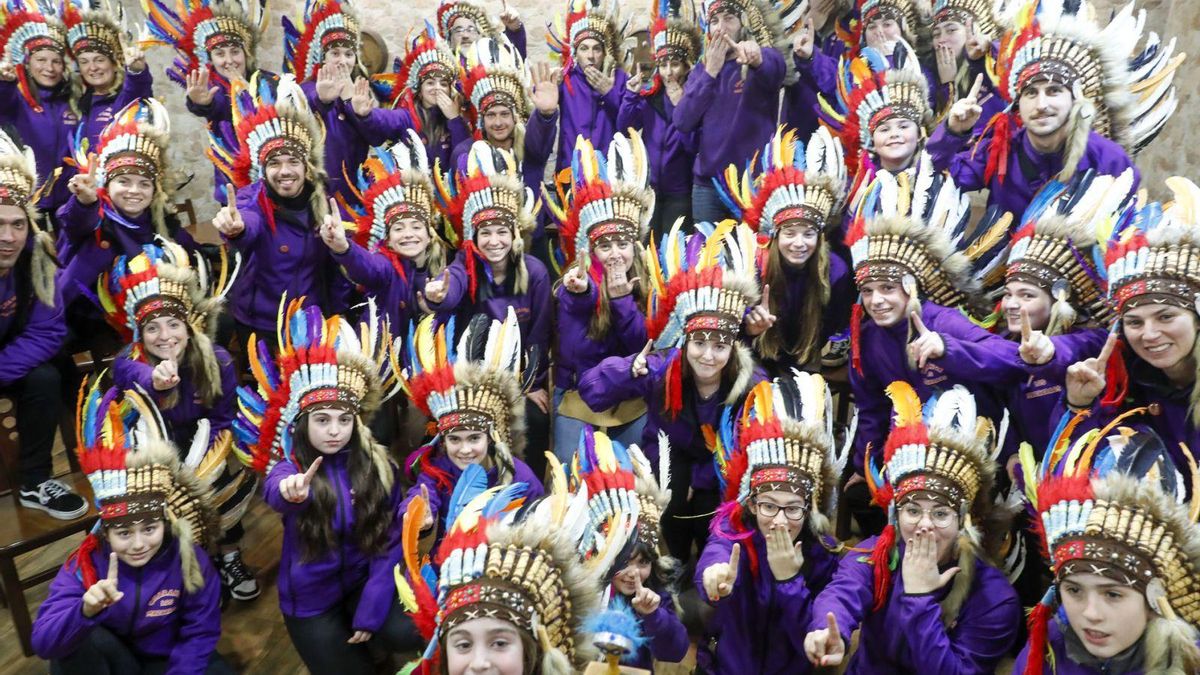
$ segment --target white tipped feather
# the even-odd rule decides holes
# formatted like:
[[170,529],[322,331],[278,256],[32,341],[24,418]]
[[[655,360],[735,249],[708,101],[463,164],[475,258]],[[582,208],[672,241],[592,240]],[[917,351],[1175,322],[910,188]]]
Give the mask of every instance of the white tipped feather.
[[197,423],[197,427],[184,461],[184,465],[192,470],[198,467],[208,450],[210,444],[211,422],[206,418],[201,418]]

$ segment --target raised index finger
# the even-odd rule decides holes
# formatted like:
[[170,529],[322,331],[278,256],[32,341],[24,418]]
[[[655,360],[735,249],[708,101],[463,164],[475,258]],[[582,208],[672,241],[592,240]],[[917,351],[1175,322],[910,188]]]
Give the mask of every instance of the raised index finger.
[[1023,308],[1020,310],[1021,328],[1021,339],[1023,343],[1029,342],[1032,330],[1029,319],[1028,311]]
[[829,634],[828,638],[831,642],[834,640],[840,640],[840,633],[838,630],[837,621],[835,615],[831,612],[827,612],[827,623]]
[[929,333],[929,331],[923,322],[922,318],[918,312],[914,312],[910,314],[910,318],[914,327],[917,331],[919,335],[924,335]]
[[230,183],[226,183],[225,186],[226,206],[231,209],[235,209],[235,204],[236,196],[234,186]]
[[309,484],[323,461],[323,457],[317,457],[310,465],[308,469],[304,474],[304,484]]
[[334,197],[330,197],[329,200],[330,214],[331,218],[340,219],[340,213],[336,199]]
[[111,552],[109,558],[109,566],[107,571],[106,580],[116,583],[118,579],[118,558],[116,552]]
[[735,543],[732,548],[729,560],[730,576],[736,576],[740,561],[740,554],[741,548],[739,543]]
[[983,82],[983,74],[978,74],[975,79],[967,98],[971,100],[977,100],[980,93]]
[[644,358],[652,351],[653,345],[653,340],[648,340],[646,344],[643,348],[639,355]]
[[761,298],[760,305],[765,309],[769,307],[770,288],[769,284],[764,284]]
[[1117,343],[1118,338],[1116,333],[1110,333],[1100,353],[1097,358],[1098,363],[1101,369],[1105,368],[1110,357]]

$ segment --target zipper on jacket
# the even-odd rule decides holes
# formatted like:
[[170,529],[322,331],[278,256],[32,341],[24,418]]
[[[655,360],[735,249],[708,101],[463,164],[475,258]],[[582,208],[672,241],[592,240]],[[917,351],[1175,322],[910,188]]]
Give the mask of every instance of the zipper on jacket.
[[139,566],[136,570],[135,593],[133,607],[127,631],[127,635],[131,637],[134,635],[134,629],[137,617],[140,611],[141,592],[143,573],[143,568]]

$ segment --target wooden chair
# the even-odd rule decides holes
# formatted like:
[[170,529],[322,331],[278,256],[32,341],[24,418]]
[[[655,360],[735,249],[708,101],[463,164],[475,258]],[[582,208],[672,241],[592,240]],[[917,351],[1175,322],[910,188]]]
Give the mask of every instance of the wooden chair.
[[[0,397],[0,476],[12,499],[0,499],[0,583],[3,587],[4,601],[9,610],[25,656],[33,656],[31,640],[32,618],[23,591],[51,580],[56,575],[61,563],[22,578],[17,566],[18,557],[77,534],[89,532],[95,521],[96,511],[91,507],[86,515],[74,521],[57,520],[39,511],[22,507],[19,503],[19,445],[16,429],[15,402],[9,397]],[[93,500],[89,482],[80,472],[58,476],[90,504]]]

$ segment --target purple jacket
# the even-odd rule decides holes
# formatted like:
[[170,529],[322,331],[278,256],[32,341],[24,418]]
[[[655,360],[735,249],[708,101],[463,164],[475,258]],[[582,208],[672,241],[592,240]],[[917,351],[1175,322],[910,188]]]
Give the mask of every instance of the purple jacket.
[[[353,118],[360,131],[367,138],[368,144],[379,145],[373,139],[393,140],[400,139],[404,130],[409,127],[417,128],[421,124],[426,124],[430,121],[439,122],[444,126],[445,131],[440,138],[431,143],[423,131],[418,131],[425,145],[429,166],[445,172],[453,168],[452,159],[452,151],[465,141],[473,140],[472,130],[466,116],[462,114],[448,121],[438,107],[424,108],[425,122],[413,119],[412,111],[405,109],[375,109],[366,118],[357,116]],[[420,107],[420,102],[414,102],[415,106]],[[404,111],[404,117],[397,114]]]
[[13,270],[0,277],[0,388],[7,387],[22,379],[31,371],[55,355],[65,340],[67,331],[61,294],[56,287],[54,307],[45,306],[26,283],[21,291],[30,297],[26,318],[20,326],[16,325],[18,306],[18,285]]
[[702,61],[694,67],[686,82],[684,94],[673,114],[674,125],[679,132],[696,134],[697,153],[693,171],[696,181],[705,183],[722,172],[730,164],[741,166],[755,154],[774,133],[780,94],[785,74],[784,58],[775,48],[765,47],[761,50],[763,62],[756,68],[747,68],[744,80],[741,65],[731,59],[726,62],[716,78],[709,75]]
[[582,373],[610,356],[624,356],[640,352],[647,340],[645,316],[632,294],[609,301],[610,325],[606,335],[600,340],[593,340],[588,335],[590,321],[596,310],[596,284],[589,282],[589,290],[583,293],[571,293],[562,284],[554,291],[557,302],[557,331],[555,355],[555,386],[567,390],[576,389]]
[[172,392],[159,392],[154,389],[152,378],[153,367],[143,360],[131,358],[131,353],[127,348],[116,358],[113,367],[113,378],[115,386],[123,390],[132,388],[136,383],[155,400],[168,427],[169,438],[182,453],[186,453],[193,440],[200,419],[207,419],[210,425],[210,440],[216,433],[231,427],[237,408],[236,392],[238,381],[233,357],[223,348],[214,344],[213,349],[220,368],[221,386],[221,395],[211,407],[206,407],[199,401],[194,382],[194,374],[186,364],[181,364],[179,370],[180,383],[174,387],[178,394],[176,404],[170,408],[162,408],[162,399]]
[[80,124],[91,148],[95,146],[96,141],[102,131],[125,106],[140,98],[153,97],[153,79],[150,68],[146,67],[141,72],[135,73],[126,69],[121,87],[115,93],[104,95],[86,92],[80,102],[83,115]]
[[1098,355],[1107,337],[1107,331],[1099,328],[1089,328],[1050,338],[1056,349],[1054,360],[1042,366],[1028,366],[1017,356],[1016,363],[1021,373],[1014,382],[999,373],[987,373],[988,380],[1006,390],[1006,403],[1012,423],[1009,434],[1017,442],[1029,442],[1039,458],[1047,448],[1052,434],[1060,419],[1049,411],[1064,392],[1066,370],[1072,364]]
[[[940,603],[950,591],[953,581],[933,593],[912,595],[905,593],[900,565],[892,572],[892,589],[884,608],[878,612],[872,612],[874,597],[873,567],[868,553],[876,541],[872,536],[844,555],[833,579],[814,600],[806,632],[827,628],[827,613],[833,612],[844,643],[848,647],[853,630],[861,629],[858,649],[851,658],[846,672],[852,675],[918,673],[925,675],[978,675],[992,673],[1017,637],[1022,611],[1017,595],[1001,571],[979,559],[975,562],[975,578],[957,618],[949,630],[944,627]],[[901,541],[898,553],[903,557],[903,545]]]
[[929,361],[920,373],[910,370],[907,361],[907,340],[909,323],[906,319],[888,328],[881,328],[864,315],[860,333],[861,373],[851,365],[850,383],[859,415],[853,462],[855,471],[861,473],[867,444],[877,453],[882,452],[890,427],[892,405],[884,390],[892,381],[903,380],[911,384],[923,401],[937,391],[962,383],[975,397],[979,413],[990,418],[998,425],[1002,415],[1001,398],[979,379],[980,372],[1005,372],[1014,368],[1016,346],[1003,338],[978,327],[957,310],[944,307],[925,301],[922,305],[922,321],[930,330],[940,334],[945,344],[945,354],[940,358]]
[[[167,538],[157,553],[143,567],[135,568],[118,561],[118,589],[124,594],[121,600],[88,619],[82,612],[82,597],[86,591],[75,565],[65,564],[51,583],[47,598],[41,605],[33,628],[32,641],[35,654],[47,660],[63,659],[75,652],[92,629],[102,626],[129,644],[137,653],[169,659],[169,673],[203,673],[220,637],[220,603],[221,581],[206,552],[196,545],[195,555],[204,579],[204,587],[191,594],[184,587],[178,540]],[[108,544],[102,543],[90,556],[99,578],[106,578],[109,562]]]
[[40,112],[36,111],[23,99],[16,82],[0,81],[0,123],[15,129],[19,137],[19,141],[33,150],[37,168],[39,186],[58,167],[65,169],[54,189],[39,202],[39,207],[51,211],[55,210],[67,197],[66,183],[74,171],[63,164],[63,158],[69,155],[72,135],[79,120],[78,115],[71,108],[66,86],[62,87],[62,91],[42,88],[36,85],[30,77],[30,83],[42,108]]
[[559,86],[559,104],[560,118],[557,169],[569,168],[577,137],[582,136],[589,139],[598,152],[605,153],[618,127],[617,120],[622,101],[622,92],[626,91],[627,74],[620,66],[613,71],[614,84],[607,94],[602,95],[590,86],[579,63],[574,63],[564,75],[564,80]]
[[[727,401],[738,407],[748,390],[767,376],[757,365],[744,390],[731,393],[726,387],[708,400],[698,400],[693,387],[684,386],[683,405],[678,417],[673,417],[665,407],[664,388],[673,358],[684,358],[678,348],[649,353],[647,359],[649,374],[636,378],[631,375],[631,366],[638,353],[608,357],[579,376],[578,391],[583,401],[594,410],[604,410],[626,400],[641,398],[647,403],[648,411],[640,447],[654,466],[659,458],[658,434],[660,430],[666,433],[670,440],[675,475],[683,475],[683,471],[690,469],[690,486],[697,489],[716,490],[718,485],[712,452],[705,440],[702,429],[705,424],[716,430]],[[730,358],[738,358],[736,350]]]
[[662,89],[648,97],[624,88],[617,118],[617,129],[622,131],[632,128],[639,130],[647,152],[650,168],[650,183],[658,194],[685,195],[691,192],[691,173],[696,154],[695,133],[682,133],[673,124],[673,114],[676,107]]
[[[520,163],[523,184],[532,190],[535,197],[541,195],[546,166],[554,146],[555,135],[559,118],[559,112],[546,116],[535,110],[526,123],[523,147],[523,155]],[[459,143],[452,151],[452,163],[459,175],[465,174],[467,170],[467,158],[475,139],[471,137]],[[539,217],[533,238],[536,242],[544,237],[544,219]]]
[[[828,281],[830,286],[830,298],[822,313],[820,330],[816,347],[818,352],[829,338],[846,330],[849,320],[851,309],[856,300],[857,293],[852,272],[844,260],[836,255],[830,253]],[[791,345],[797,340],[800,323],[806,320],[804,316],[804,301],[807,290],[807,268],[796,269],[785,263],[783,269],[786,285],[785,301],[782,306],[776,306],[773,311],[777,318],[776,328],[784,331],[784,343]],[[794,357],[790,353],[775,361],[762,360],[763,365],[772,375],[787,376],[792,368],[804,369],[808,364],[797,363]]]
[[837,64],[846,48],[845,42],[839,38],[836,32],[832,30],[824,34],[817,34],[811,59],[801,59],[792,52],[786,57],[793,59],[799,79],[783,89],[783,109],[781,118],[784,125],[797,130],[799,138],[806,141],[818,126],[820,105],[818,95],[822,95],[831,105],[837,98]]
[[[310,560],[304,559],[297,518],[312,502],[312,494],[304,503],[287,502],[279,492],[281,480],[300,472],[291,461],[280,461],[270,470],[264,483],[263,494],[266,503],[283,516],[283,540],[278,579],[280,607],[285,616],[303,618],[319,615],[342,602],[361,587],[362,593],[351,624],[352,629],[377,632],[387,618],[395,595],[391,568],[399,559],[400,518],[393,518],[389,549],[378,555],[367,555],[351,540],[354,514],[348,463],[348,453],[361,450],[343,450],[335,454],[325,456],[318,472],[326,476],[336,493],[337,504],[333,524],[336,548]],[[393,483],[390,501],[393,515],[397,513],[401,493],[399,481]]]
[[635,655],[621,663],[632,668],[651,670],[654,661],[678,663],[685,658],[690,646],[690,640],[686,628],[676,613],[674,600],[669,592],[659,592],[660,600],[659,606],[652,614],[644,615],[634,611],[641,628],[641,634],[648,640]]
[[[412,263],[397,256],[390,257],[378,252],[369,253],[357,243],[350,241],[348,250],[343,254],[332,253],[333,260],[340,266],[351,281],[363,287],[365,294],[375,299],[377,307],[388,317],[390,330],[393,336],[407,335],[410,319],[420,314],[414,302],[413,281],[416,269]],[[393,260],[398,260],[403,270],[403,275],[393,265]]]
[[[756,528],[749,541],[757,555],[757,575],[752,571],[747,542],[743,541],[737,581],[731,594],[715,602],[715,613],[709,628],[710,640],[717,641],[712,655],[697,656],[699,660],[715,658],[708,668],[717,673],[802,674],[812,672],[812,667],[806,657],[803,644],[806,633],[802,628],[810,623],[813,600],[830,581],[838,568],[838,555],[831,552],[806,530],[801,535],[804,564],[800,573],[791,579],[776,580],[768,564],[765,539]],[[734,541],[715,534],[709,537],[695,569],[695,587],[703,589],[703,570],[714,564],[728,562]],[[726,523],[713,522],[713,527],[726,527]]]
[[482,313],[494,320],[504,321],[509,307],[514,309],[520,328],[523,348],[527,353],[533,346],[538,348],[540,366],[536,387],[545,386],[545,375],[548,364],[548,354],[552,313],[549,274],[542,262],[527,253],[523,256],[528,278],[526,293],[515,295],[509,288],[514,274],[511,270],[504,286],[491,283],[483,270],[479,271],[477,297],[473,303],[469,295],[469,282],[463,253],[459,253],[446,270],[447,291],[442,303],[428,303],[431,310],[439,314],[439,322],[456,315],[458,335],[476,313]]
[[369,145],[360,132],[356,132],[352,118],[357,117],[348,101],[338,98],[327,104],[321,101],[317,94],[315,80],[301,83],[301,88],[307,96],[311,110],[322,120],[326,134],[323,147],[325,171],[328,175],[326,183],[329,196],[340,194],[350,201],[354,201],[354,195],[348,190],[345,175],[353,176],[367,156]]
[[260,204],[268,200],[266,183],[260,181],[239,189],[237,196],[237,207],[246,228],[238,237],[224,240],[243,255],[243,268],[231,293],[231,312],[235,319],[257,330],[274,333],[281,295],[286,292],[289,299],[306,297],[306,305],[319,305],[328,316],[343,311],[349,285],[338,271],[332,254],[318,236],[306,198],[302,208],[289,209],[279,203],[273,204],[274,230]]
[[98,277],[109,269],[119,255],[136,256],[142,252],[142,246],[153,242],[156,231],[148,210],[136,218],[126,220],[135,226],[131,228],[101,215],[101,201],[88,206],[80,204],[72,195],[58,210],[57,215],[61,228],[58,238],[58,256],[64,267],[60,276],[64,302],[69,307],[78,298],[95,298]]
[[[968,147],[969,137],[955,134],[943,123],[932,133],[925,146],[937,171],[948,171],[958,186],[966,192],[989,188],[988,205],[997,205],[1013,214],[1014,220],[1018,221],[1035,194],[1063,169],[1063,152],[1043,154],[1035,150],[1030,143],[1025,128],[1016,129],[1011,137],[1005,182],[1001,183],[997,174],[989,181],[985,180],[985,171],[993,138],[991,134],[981,138],[973,147]],[[1140,181],[1140,173],[1124,150],[1116,143],[1094,132],[1090,132],[1086,148],[1077,170],[1093,169],[1100,174],[1118,176],[1127,168],[1134,167],[1134,190]]]

